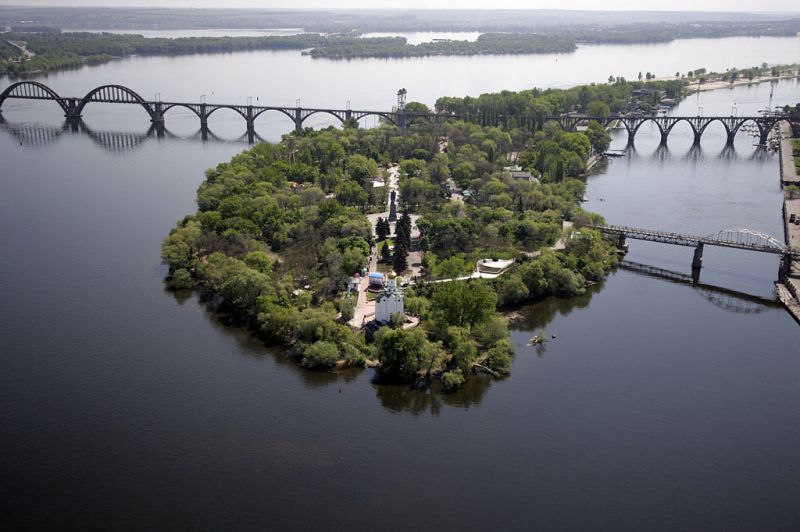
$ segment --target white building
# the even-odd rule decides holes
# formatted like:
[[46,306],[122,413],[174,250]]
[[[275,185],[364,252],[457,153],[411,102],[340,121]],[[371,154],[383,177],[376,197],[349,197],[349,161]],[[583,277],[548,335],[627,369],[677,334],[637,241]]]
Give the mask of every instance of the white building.
[[375,318],[378,323],[389,323],[392,315],[396,313],[404,314],[404,303],[403,290],[398,286],[396,277],[393,273],[389,275],[388,283],[376,302]]

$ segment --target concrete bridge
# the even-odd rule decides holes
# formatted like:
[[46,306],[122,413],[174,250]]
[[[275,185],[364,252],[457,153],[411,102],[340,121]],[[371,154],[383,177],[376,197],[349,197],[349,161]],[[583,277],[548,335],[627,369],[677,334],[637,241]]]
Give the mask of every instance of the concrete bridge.
[[780,114],[774,114],[759,116],[677,116],[670,115],[662,116],[647,116],[614,114],[607,117],[583,115],[570,115],[546,118],[545,121],[555,121],[566,131],[574,131],[579,124],[594,120],[606,126],[618,121],[625,127],[628,133],[628,143],[633,145],[635,137],[641,126],[648,122],[652,122],[658,127],[661,137],[661,144],[666,144],[669,135],[676,126],[682,122],[686,122],[692,129],[694,136],[694,143],[699,144],[702,136],[709,126],[716,122],[722,123],[727,135],[727,143],[732,144],[737,133],[748,127],[752,127],[753,131],[757,131],[760,144],[765,144],[776,125],[784,121],[790,124],[795,131],[800,132],[800,123],[792,123],[787,116]]
[[781,278],[789,273],[792,260],[800,259],[800,249],[791,248],[771,235],[751,229],[744,228],[726,229],[704,237],[655,230],[609,225],[589,225],[588,227],[598,230],[604,234],[616,236],[618,240],[618,246],[623,249],[627,247],[627,239],[642,240],[691,247],[695,248],[692,263],[692,270],[699,270],[702,266],[704,245],[724,247],[780,255],[782,258],[780,272]]
[[22,81],[10,85],[0,95],[0,112],[5,101],[12,99],[47,100],[56,102],[62,109],[67,119],[80,119],[87,105],[94,103],[128,104],[141,106],[155,125],[164,125],[166,113],[175,108],[186,108],[198,116],[202,128],[207,128],[209,118],[218,111],[226,109],[236,112],[245,120],[248,131],[253,131],[257,117],[268,112],[275,112],[283,114],[293,121],[296,129],[302,129],[305,120],[316,114],[326,114],[334,117],[344,124],[351,121],[356,121],[368,116],[377,116],[403,129],[414,119],[435,123],[453,117],[436,113],[406,112],[402,109],[389,111],[272,106],[181,102],[171,102],[147,100],[131,89],[120,85],[105,85],[95,88],[81,98],[61,96],[44,84],[33,81]]
[[[166,113],[175,108],[186,108],[199,117],[201,128],[206,129],[210,117],[219,110],[226,109],[236,112],[245,120],[248,132],[254,132],[256,118],[268,112],[278,112],[292,120],[296,129],[302,129],[305,120],[316,114],[326,114],[334,117],[344,124],[370,116],[377,116],[403,129],[413,122],[422,122],[434,125],[453,118],[476,121],[478,117],[432,112],[408,112],[400,107],[390,111],[250,105],[154,101],[145,99],[131,89],[120,85],[104,85],[94,89],[81,98],[61,96],[44,84],[33,81],[21,81],[8,86],[0,95],[0,112],[5,101],[11,99],[48,100],[56,102],[61,108],[68,119],[80,119],[87,104],[98,103],[131,104],[141,106],[155,126],[164,125]],[[782,115],[756,116],[655,116],[613,115],[607,117],[573,114],[569,115],[542,117],[542,123],[556,122],[566,131],[574,131],[579,124],[595,120],[606,126],[618,121],[628,130],[628,143],[633,144],[637,132],[645,122],[655,122],[661,133],[661,143],[666,144],[668,136],[675,126],[682,122],[688,123],[694,133],[694,140],[697,144],[708,127],[715,122],[720,122],[726,130],[728,143],[732,143],[735,136],[745,126],[751,126],[757,131],[762,144],[766,142],[775,125],[789,119]],[[800,135],[800,123],[790,123],[796,132]]]
[[152,123],[144,130],[138,132],[94,129],[80,119],[64,121],[61,125],[34,124],[25,122],[9,123],[0,115],[0,131],[12,136],[20,145],[46,148],[54,145],[66,136],[86,136],[96,145],[106,151],[116,153],[124,153],[135,150],[147,142],[156,139],[165,139],[182,142],[210,142],[222,144],[243,145],[245,146],[254,142],[264,142],[263,138],[252,132],[246,132],[237,138],[223,138],[216,135],[209,129],[199,129],[190,135],[177,135],[165,127],[158,127]]

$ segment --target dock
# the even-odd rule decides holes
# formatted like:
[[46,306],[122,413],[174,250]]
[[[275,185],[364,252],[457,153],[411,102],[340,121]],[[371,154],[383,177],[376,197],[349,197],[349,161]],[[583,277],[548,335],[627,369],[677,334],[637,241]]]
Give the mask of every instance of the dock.
[[800,187],[800,178],[795,165],[792,146],[792,130],[788,123],[783,123],[779,125],[780,137],[780,143],[779,147],[781,176],[781,181],[784,186],[794,185]]
[[[779,146],[781,185],[784,189],[784,195],[783,210],[785,243],[791,247],[800,247],[800,225],[791,222],[790,220],[800,218],[800,198],[791,199],[785,187],[793,185],[800,185],[800,180],[795,165],[795,159],[792,147],[792,131],[788,124],[780,125],[780,141]],[[776,284],[779,298],[800,325],[800,260],[795,259],[791,261],[786,277]]]

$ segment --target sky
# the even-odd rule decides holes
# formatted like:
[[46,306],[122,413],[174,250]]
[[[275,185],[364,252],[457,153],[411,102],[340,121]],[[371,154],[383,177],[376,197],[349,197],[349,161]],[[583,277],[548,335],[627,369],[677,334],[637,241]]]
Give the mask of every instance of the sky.
[[133,6],[180,7],[238,7],[261,8],[364,8],[441,9],[455,8],[464,9],[561,9],[584,10],[626,10],[721,11],[800,12],[800,2],[796,0],[763,0],[756,2],[749,0],[593,0],[494,0],[490,2],[483,0],[404,0],[400,3],[396,0],[128,0],[0,0],[0,6],[97,6],[114,7]]

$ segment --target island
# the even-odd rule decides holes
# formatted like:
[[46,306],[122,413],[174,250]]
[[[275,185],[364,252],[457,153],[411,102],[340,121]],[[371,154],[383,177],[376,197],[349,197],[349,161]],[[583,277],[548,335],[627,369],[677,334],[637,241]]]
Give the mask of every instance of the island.
[[[587,225],[603,223],[601,218],[580,208],[586,185],[580,178],[591,156],[608,148],[609,135],[600,123],[592,122],[584,131],[568,132],[549,122],[539,129],[534,122],[514,121],[503,127],[453,120],[437,128],[413,123],[405,130],[388,125],[364,130],[355,128],[294,131],[276,144],[262,143],[209,170],[197,194],[198,211],[182,219],[163,243],[162,256],[169,268],[168,285],[177,290],[199,288],[216,296],[267,343],[283,345],[299,365],[314,369],[371,365],[387,376],[421,384],[437,381],[450,391],[478,371],[497,377],[509,374],[513,349],[502,310],[550,296],[567,297],[583,293],[588,286],[601,280],[618,262],[617,246]],[[499,111],[521,102],[547,113],[611,109],[617,101],[635,102],[631,95],[642,83],[621,83],[481,96]],[[372,313],[361,310],[364,300],[378,300]],[[436,106],[455,106],[460,99],[444,98]]]

